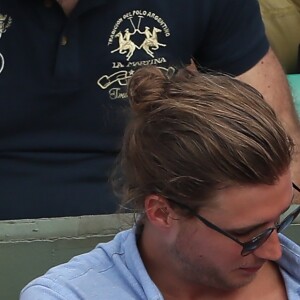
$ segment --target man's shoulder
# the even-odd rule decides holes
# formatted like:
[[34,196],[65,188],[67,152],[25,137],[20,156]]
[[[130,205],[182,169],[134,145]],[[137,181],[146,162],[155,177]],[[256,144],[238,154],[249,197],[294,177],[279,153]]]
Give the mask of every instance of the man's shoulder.
[[[124,256],[126,251],[125,247],[130,247],[129,238],[133,231],[129,230],[120,233],[110,242],[97,245],[95,249],[87,253],[74,257],[68,262],[50,269],[46,274],[32,281],[22,290],[21,299],[28,299],[45,294],[50,296],[42,299],[56,299],[52,295],[59,295],[64,299],[96,299],[100,294],[111,298],[121,292],[126,294],[126,289],[130,289],[130,283],[126,282],[126,278],[132,276],[126,265],[126,259]],[[124,299],[131,299],[129,298],[124,297]]]
[[292,299],[296,299],[295,296],[299,297],[300,274],[300,246],[295,243],[280,233],[280,241],[282,248],[282,256],[278,263],[281,272],[284,279],[288,295]]

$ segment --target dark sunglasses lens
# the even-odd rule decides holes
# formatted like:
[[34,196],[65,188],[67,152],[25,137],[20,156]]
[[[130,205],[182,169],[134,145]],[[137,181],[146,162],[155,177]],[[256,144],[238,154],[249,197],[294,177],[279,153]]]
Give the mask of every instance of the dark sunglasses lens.
[[244,246],[241,254],[244,256],[248,255],[259,247],[269,238],[272,233],[274,229],[272,228],[270,228],[266,230],[266,231],[255,237],[250,241],[245,244]]

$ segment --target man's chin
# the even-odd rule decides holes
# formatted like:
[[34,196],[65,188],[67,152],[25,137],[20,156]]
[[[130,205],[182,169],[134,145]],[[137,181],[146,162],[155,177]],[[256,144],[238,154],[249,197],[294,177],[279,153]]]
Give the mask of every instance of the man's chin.
[[219,288],[222,289],[229,292],[232,291],[242,288],[252,283],[255,278],[256,278],[257,274],[257,272],[248,272],[242,271],[240,272],[235,272],[234,276],[230,277],[227,277],[227,278],[226,282],[223,282],[223,287]]

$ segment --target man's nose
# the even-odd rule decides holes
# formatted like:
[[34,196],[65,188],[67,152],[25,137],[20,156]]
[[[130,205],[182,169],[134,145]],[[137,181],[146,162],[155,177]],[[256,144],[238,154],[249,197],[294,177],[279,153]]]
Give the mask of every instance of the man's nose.
[[276,230],[274,230],[268,239],[258,248],[253,252],[254,255],[260,258],[267,260],[276,261],[280,259],[282,255],[282,248],[280,243],[278,234]]

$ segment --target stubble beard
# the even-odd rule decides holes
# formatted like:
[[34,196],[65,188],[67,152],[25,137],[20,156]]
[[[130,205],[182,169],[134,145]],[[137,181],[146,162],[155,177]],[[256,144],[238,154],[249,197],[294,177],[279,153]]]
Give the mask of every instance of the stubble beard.
[[197,252],[190,247],[188,247],[186,242],[180,240],[179,237],[173,247],[170,250],[170,254],[177,263],[179,276],[185,281],[189,282],[193,285],[203,286],[203,289],[217,289],[221,291],[233,291],[240,288],[245,286],[252,282],[256,275],[244,277],[239,272],[238,268],[226,274],[221,271],[215,263],[210,261],[205,257],[200,254],[197,256],[194,254],[194,258],[190,253],[195,253]]

